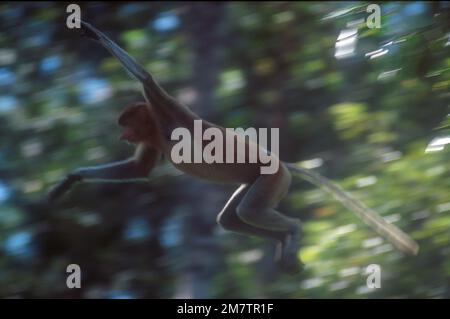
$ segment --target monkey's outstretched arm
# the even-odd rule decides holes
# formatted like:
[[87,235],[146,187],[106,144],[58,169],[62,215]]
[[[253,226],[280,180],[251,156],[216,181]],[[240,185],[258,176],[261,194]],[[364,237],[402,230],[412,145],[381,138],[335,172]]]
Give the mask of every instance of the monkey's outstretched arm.
[[[153,80],[151,75],[132,57],[124,50],[120,47],[103,33],[88,23],[81,21],[82,27],[83,27],[84,35],[98,42],[103,45],[106,49],[122,63],[127,70],[141,82],[145,82]],[[161,93],[167,94],[163,89],[159,87]]]
[[152,169],[157,163],[160,158],[160,152],[152,149],[138,149],[136,155],[131,158],[126,160],[103,165],[79,168],[67,176],[50,191],[47,198],[52,201],[63,195],[66,192],[75,184],[78,182],[101,182],[112,183],[135,182],[144,182],[148,181],[148,175]]
[[144,90],[144,95],[148,101],[152,104],[159,113],[174,117],[184,117],[188,116],[189,118],[198,117],[185,106],[180,103],[166,92],[156,81],[150,73],[125,51],[103,33],[88,23],[81,21],[84,35],[98,42],[108,50],[112,55],[118,59],[127,71],[131,73],[134,77],[142,83]]

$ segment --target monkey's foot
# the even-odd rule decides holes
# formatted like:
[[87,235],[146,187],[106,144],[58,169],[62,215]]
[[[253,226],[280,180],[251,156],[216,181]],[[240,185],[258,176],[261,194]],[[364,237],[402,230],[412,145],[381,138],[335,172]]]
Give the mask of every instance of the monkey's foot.
[[304,264],[297,258],[292,258],[288,259],[283,259],[280,264],[280,268],[286,273],[292,275],[298,274],[298,273],[302,272],[304,268]]
[[282,246],[282,253],[281,257],[280,264],[281,269],[287,273],[292,274],[296,274],[302,271],[304,267],[304,265],[298,257],[299,243],[299,232],[297,232],[290,234],[286,236]]

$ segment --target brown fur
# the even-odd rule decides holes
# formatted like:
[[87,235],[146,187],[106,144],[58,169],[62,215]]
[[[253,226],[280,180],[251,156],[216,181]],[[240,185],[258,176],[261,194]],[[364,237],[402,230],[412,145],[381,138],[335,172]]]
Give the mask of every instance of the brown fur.
[[125,107],[118,119],[118,124],[124,127],[133,129],[133,130],[140,139],[140,142],[147,144],[153,148],[160,150],[162,147],[162,139],[160,125],[156,120],[151,106],[149,103],[141,102],[136,102]]

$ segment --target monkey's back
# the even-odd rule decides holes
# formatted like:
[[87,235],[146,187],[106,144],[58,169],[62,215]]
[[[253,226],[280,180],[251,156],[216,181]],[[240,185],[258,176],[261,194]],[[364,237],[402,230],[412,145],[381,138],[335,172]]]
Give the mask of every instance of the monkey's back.
[[[188,129],[191,133],[190,138],[184,146],[185,150],[188,154],[183,162],[180,158],[175,158],[182,147],[176,145],[181,142],[165,140],[164,152],[166,156],[177,169],[194,176],[213,181],[229,183],[252,183],[261,173],[261,168],[268,165],[269,162],[263,163],[260,159],[259,154],[263,153],[267,161],[276,161],[278,165],[280,162],[278,158],[275,154],[271,154],[256,143],[235,132],[206,122],[202,135],[207,128],[214,128],[220,130],[223,138],[217,143],[215,148],[210,147],[211,140],[205,140],[192,133],[192,129]],[[207,155],[210,159],[205,159],[205,150],[209,148]]]

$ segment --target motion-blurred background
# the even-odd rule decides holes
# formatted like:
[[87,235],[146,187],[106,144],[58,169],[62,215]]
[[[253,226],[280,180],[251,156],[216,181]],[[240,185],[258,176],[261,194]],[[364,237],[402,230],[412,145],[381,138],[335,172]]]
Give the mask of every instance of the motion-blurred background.
[[[224,231],[215,224],[216,216],[236,186],[213,184],[180,174],[165,164],[154,171],[150,184],[81,184],[54,206],[43,201],[50,186],[76,167],[123,159],[131,155],[132,147],[120,142],[116,117],[127,103],[143,100],[138,83],[129,77],[116,60],[101,46],[66,28],[66,3],[1,3],[0,9],[0,298],[171,298],[175,297],[352,298],[450,298],[450,206],[449,125],[450,43],[448,2],[381,3],[381,29],[369,29],[365,23],[367,2],[271,3],[81,3],[82,17],[110,36],[146,66],[169,92],[205,118],[227,127],[280,127],[280,158],[312,168],[334,180],[415,238],[422,245],[418,257],[405,257],[325,193],[296,178],[283,205],[281,210],[304,221],[301,256],[307,266],[304,272],[294,277],[281,273],[273,261],[273,243]],[[66,288],[67,264],[79,264],[82,272],[82,289]],[[369,264],[381,265],[381,289],[367,289],[365,269]]]

